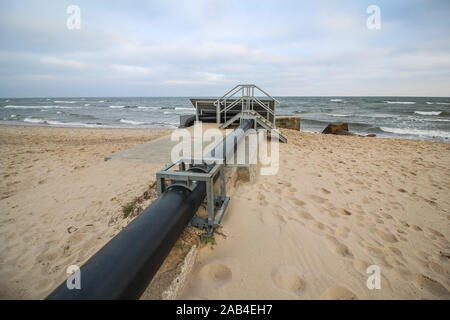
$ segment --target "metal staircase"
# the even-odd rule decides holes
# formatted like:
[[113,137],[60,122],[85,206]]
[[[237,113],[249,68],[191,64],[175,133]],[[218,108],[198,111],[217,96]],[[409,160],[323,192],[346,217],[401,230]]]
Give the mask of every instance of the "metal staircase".
[[[219,128],[226,128],[238,120],[249,119],[253,120],[255,125],[255,130],[259,127],[269,131],[274,134],[283,142],[287,142],[287,138],[282,135],[276,127],[275,120],[275,108],[279,103],[279,102],[262,89],[255,85],[251,84],[244,84],[236,86],[214,102],[216,109],[216,122],[220,123],[222,118],[225,122]],[[264,95],[269,103],[261,101],[255,94],[255,89]],[[229,119],[227,119],[227,112],[234,110],[240,107],[240,112],[236,113]],[[241,94],[240,98],[235,96]],[[269,106],[271,101],[273,107]]]

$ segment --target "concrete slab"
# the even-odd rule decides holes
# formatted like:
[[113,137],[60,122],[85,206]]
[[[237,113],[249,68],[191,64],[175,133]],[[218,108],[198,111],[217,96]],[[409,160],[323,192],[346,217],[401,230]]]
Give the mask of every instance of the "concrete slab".
[[[201,144],[201,150],[202,154],[207,154],[216,144],[207,137],[211,137],[212,133],[209,129],[214,129],[219,130],[223,137],[233,130],[231,129],[219,129],[217,124],[213,123],[199,123],[191,127],[176,129],[170,134],[148,142],[138,145],[129,149],[114,153],[104,158],[106,161],[115,159],[132,162],[155,163],[167,164],[171,162],[171,156],[172,150],[181,142],[177,138],[183,133],[189,133],[190,137],[191,154],[195,154],[194,150],[196,143]],[[247,136],[245,143],[241,145],[245,146],[245,161],[239,165],[245,165],[249,163],[254,155],[252,156],[248,153],[249,139]],[[235,160],[233,163],[238,164],[236,153],[235,156]]]

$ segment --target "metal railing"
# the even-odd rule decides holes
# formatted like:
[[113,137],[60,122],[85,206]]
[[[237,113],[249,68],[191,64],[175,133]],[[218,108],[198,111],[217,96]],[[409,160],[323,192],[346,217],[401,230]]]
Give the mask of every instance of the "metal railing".
[[[248,110],[254,110],[255,103],[264,109],[267,113],[267,119],[269,119],[269,115],[273,115],[273,125],[275,125],[275,107],[280,104],[278,101],[265,91],[259,87],[253,84],[241,84],[236,86],[230,90],[221,97],[214,102],[214,106],[216,107],[216,122],[220,123],[222,113],[226,123],[227,115],[227,111],[231,110],[234,107],[241,105],[241,111],[244,112]],[[272,110],[269,105],[264,103],[259,99],[255,95],[255,89],[274,102],[274,109]],[[231,99],[231,103],[229,105],[226,101]],[[236,95],[241,92],[241,96],[238,98]]]

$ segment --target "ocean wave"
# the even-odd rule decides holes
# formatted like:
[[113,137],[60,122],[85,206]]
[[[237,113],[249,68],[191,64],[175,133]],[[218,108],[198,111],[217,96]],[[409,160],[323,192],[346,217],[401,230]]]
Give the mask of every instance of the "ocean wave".
[[137,106],[120,105],[119,105],[110,105],[109,108],[118,109],[125,109],[123,108],[128,109],[137,108]]
[[137,108],[141,110],[159,110],[163,108],[161,107],[150,107],[138,106]]
[[8,106],[4,106],[4,108],[9,109],[56,109],[67,109],[78,108],[76,107],[71,107],[54,105],[48,106],[32,106],[14,105],[6,105]]
[[77,122],[62,122],[53,120],[49,120],[36,118],[25,118],[23,121],[25,122],[39,124],[45,124],[58,126],[79,127],[95,128],[100,127],[107,127],[107,126],[100,124],[93,124]]
[[431,137],[439,137],[450,138],[450,132],[438,130],[428,130],[409,128],[396,128],[384,127],[380,127],[381,131],[392,133],[406,135],[417,135]]
[[56,100],[52,102],[57,103],[63,103],[72,104],[77,102],[75,101],[64,101],[66,100],[56,101]]
[[428,118],[430,119],[423,119],[424,121],[437,122],[450,122],[450,119],[433,118]]
[[195,108],[180,107],[176,107],[175,110],[184,110],[195,111]]
[[136,121],[132,120],[120,119],[121,124],[122,123],[134,125],[138,125],[151,124],[149,123]]
[[51,120],[46,122],[50,125],[62,126],[77,127],[96,128],[104,128],[109,127],[99,123],[95,124],[84,123],[78,122],[67,122],[53,121]]
[[416,104],[416,102],[408,101],[384,101],[385,103],[392,104]]
[[433,104],[442,105],[450,105],[450,102],[426,102],[426,104],[433,105]]
[[48,123],[46,122],[47,120],[35,118],[26,118],[22,121],[32,123]]
[[342,102],[345,100],[341,99],[330,99],[331,102]]
[[349,117],[352,115],[340,114],[326,114],[333,117]]
[[414,111],[415,114],[424,115],[439,115],[443,112],[441,111]]

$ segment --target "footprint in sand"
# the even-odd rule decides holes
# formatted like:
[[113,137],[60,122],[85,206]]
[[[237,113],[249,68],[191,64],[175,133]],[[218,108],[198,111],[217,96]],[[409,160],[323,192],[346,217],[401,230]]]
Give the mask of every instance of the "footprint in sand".
[[388,232],[384,232],[380,230],[376,230],[376,234],[382,239],[387,242],[392,243],[398,242],[398,240],[392,233]]
[[431,271],[439,273],[444,274],[445,272],[444,268],[439,264],[433,261],[431,261],[428,263],[428,267]]
[[409,228],[410,225],[405,221],[403,220],[399,220],[400,223],[405,227]]
[[335,285],[328,288],[323,292],[319,299],[324,300],[358,300],[358,298],[353,292],[348,289],[344,287]]
[[363,260],[357,259],[356,258],[353,262],[353,267],[358,271],[361,273],[366,274],[367,269],[370,265],[369,263]]
[[303,219],[310,220],[314,220],[314,219],[308,212],[304,211],[300,211],[296,212],[297,215],[298,216]]
[[277,213],[274,213],[262,211],[260,215],[260,220],[263,224],[272,225],[281,225],[286,223],[287,222],[285,218],[281,215]]
[[299,199],[295,198],[291,198],[290,201],[296,206],[305,206],[306,204],[305,202]]
[[385,256],[382,250],[378,248],[370,247],[372,246],[367,246],[366,248],[370,256],[374,257],[383,258]]
[[435,236],[440,238],[445,239],[445,236],[441,233],[431,228],[426,228],[427,232],[428,232],[434,235]]
[[328,236],[324,237],[326,238],[328,246],[332,251],[341,256],[345,258],[353,259],[353,254],[349,248],[344,244],[339,241],[338,239],[333,236],[326,235]]
[[313,228],[318,230],[321,231],[325,230],[325,225],[323,223],[316,221],[309,221],[309,225]]
[[410,280],[412,275],[411,272],[406,269],[402,268],[397,268],[393,270],[394,274],[399,277],[403,279],[404,280]]
[[340,209],[341,214],[345,216],[351,216],[352,214],[349,210],[345,209]]
[[218,263],[209,263],[201,268],[199,275],[200,279],[204,280],[213,284],[217,286],[222,286],[229,282],[232,278],[232,273],[230,269],[226,265]]
[[326,199],[316,195],[309,195],[309,198],[316,202],[317,203],[322,204],[326,202],[328,200]]
[[413,280],[417,287],[424,289],[431,292],[433,294],[442,298],[449,298],[450,294],[448,290],[439,282],[425,275],[421,274],[416,274],[413,276]]
[[300,276],[298,271],[295,267],[291,266],[279,266],[274,269],[271,276],[274,284],[277,288],[287,291],[299,296],[304,292],[307,284],[305,280]]
[[393,253],[399,257],[403,257],[402,251],[397,248],[393,247],[389,247],[389,248]]

